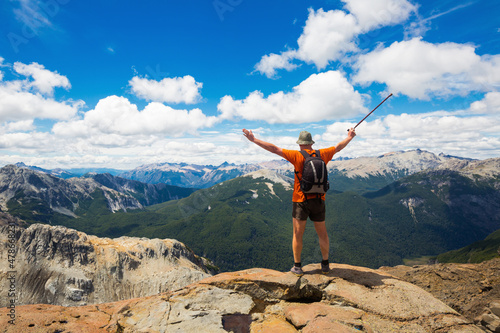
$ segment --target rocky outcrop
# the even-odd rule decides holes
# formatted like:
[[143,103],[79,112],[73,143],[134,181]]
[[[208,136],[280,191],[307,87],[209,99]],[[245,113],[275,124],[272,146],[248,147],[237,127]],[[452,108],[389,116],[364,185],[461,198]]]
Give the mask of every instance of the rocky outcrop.
[[478,264],[452,264],[454,263],[430,265],[383,267],[378,270],[381,272],[391,274],[403,280],[418,286],[427,291],[463,315],[469,320],[473,320],[487,331],[500,332],[500,257]]
[[[218,274],[185,287],[179,290],[147,297],[103,304],[68,308],[48,305],[28,305],[15,307],[16,316],[15,323],[2,325],[0,331],[7,332],[165,332],[316,332],[456,332],[478,333],[483,332],[480,328],[423,289],[394,277],[387,273],[349,265],[331,264],[331,272],[327,275],[322,275],[317,264],[304,267],[306,274],[299,278],[290,273],[283,273],[272,270],[256,268],[237,272]],[[1,308],[0,319],[5,321],[9,308]]]
[[[178,289],[211,275],[207,260],[197,256],[183,244],[175,240],[122,237],[114,239],[96,237],[64,227],[35,224],[25,229],[17,226],[15,234],[17,241],[14,248],[13,267],[9,265],[9,248],[5,246],[0,247],[0,278],[4,281],[15,271],[17,305],[44,303],[71,306],[109,302],[146,296]],[[8,238],[13,229],[4,224],[0,237],[1,244],[8,244]],[[0,299],[0,306],[8,306],[9,299],[4,297]]]
[[479,316],[475,318],[475,322],[481,325],[486,329],[492,332],[496,333],[500,333],[500,300],[496,301],[490,303],[488,307],[484,309],[483,313]]

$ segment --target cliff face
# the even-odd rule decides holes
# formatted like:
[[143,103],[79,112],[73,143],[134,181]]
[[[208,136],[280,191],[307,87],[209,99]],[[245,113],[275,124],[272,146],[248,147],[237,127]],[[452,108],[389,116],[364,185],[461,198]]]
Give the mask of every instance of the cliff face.
[[[181,243],[175,240],[122,237],[116,239],[100,238],[63,227],[35,224],[25,229],[18,227],[16,234],[17,241],[16,245],[15,261],[17,305],[42,303],[71,306],[109,302],[155,294],[180,288],[211,275],[205,264],[206,260],[195,255]],[[0,252],[0,276],[3,282],[8,272],[13,271],[9,265],[7,247],[1,247]],[[8,243],[6,226],[2,226],[0,241],[3,245]],[[0,306],[7,306],[8,298],[1,298]]]
[[[301,279],[292,274],[257,268],[231,273],[225,273],[210,277],[175,291],[147,297],[104,304],[75,307],[64,307],[49,305],[26,305],[16,307],[17,318],[14,324],[1,325],[2,332],[28,332],[32,331],[69,332],[211,332],[391,332],[456,332],[479,333],[483,331],[457,312],[419,287],[400,280],[384,272],[353,266],[332,264],[329,275],[322,275],[317,264],[303,267],[306,273]],[[4,320],[9,308],[2,308],[0,312],[0,320]]]

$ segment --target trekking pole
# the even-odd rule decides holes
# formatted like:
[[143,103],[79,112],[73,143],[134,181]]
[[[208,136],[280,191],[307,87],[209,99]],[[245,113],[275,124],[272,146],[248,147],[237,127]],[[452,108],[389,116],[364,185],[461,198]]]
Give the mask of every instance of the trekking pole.
[[[388,96],[380,103],[368,114],[360,121],[354,126],[354,130],[359,125],[369,116],[381,105],[388,99],[393,95],[392,93]],[[350,129],[346,130],[349,131],[349,130]]]

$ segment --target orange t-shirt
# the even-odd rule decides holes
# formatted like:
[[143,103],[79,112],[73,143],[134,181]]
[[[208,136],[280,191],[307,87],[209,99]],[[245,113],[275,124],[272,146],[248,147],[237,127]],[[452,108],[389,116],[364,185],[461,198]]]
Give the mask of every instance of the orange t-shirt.
[[[285,159],[293,164],[295,171],[298,171],[298,178],[295,174],[294,181],[294,189],[292,201],[295,202],[304,202],[306,198],[304,194],[300,189],[300,183],[298,179],[302,177],[303,165],[305,159],[300,152],[301,151],[293,150],[282,149],[283,155]],[[333,157],[336,151],[335,145],[331,147],[323,149],[319,149],[320,155],[322,160],[327,164]],[[309,194],[307,198],[313,198],[317,197],[317,194]],[[307,153],[312,154],[315,150],[305,150]],[[325,197],[325,194],[321,194],[321,197],[324,201]]]

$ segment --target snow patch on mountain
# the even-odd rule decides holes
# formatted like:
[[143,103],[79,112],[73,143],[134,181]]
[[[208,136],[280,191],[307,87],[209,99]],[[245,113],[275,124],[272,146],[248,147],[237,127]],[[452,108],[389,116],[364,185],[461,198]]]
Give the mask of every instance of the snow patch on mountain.
[[403,170],[407,174],[411,174],[428,169],[435,168],[446,161],[447,158],[429,152],[418,150],[403,152],[392,152],[376,157],[363,157],[347,160],[335,160],[330,162],[328,166],[330,170],[335,169],[342,172],[348,177],[357,177],[382,176]]
[[[284,188],[288,190],[292,189],[293,180],[290,178],[280,174],[272,170],[266,169],[262,169],[246,174],[245,177],[252,177],[253,179],[264,178],[276,183],[282,184]],[[273,188],[270,185],[270,189],[275,196],[275,194]],[[269,183],[266,183],[268,187],[269,187]]]

